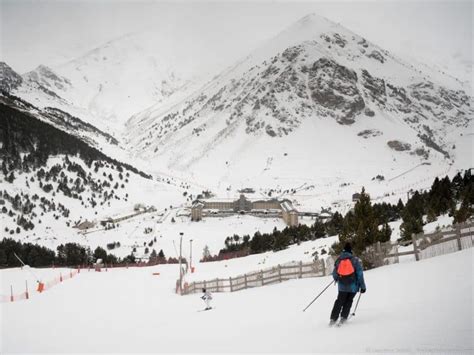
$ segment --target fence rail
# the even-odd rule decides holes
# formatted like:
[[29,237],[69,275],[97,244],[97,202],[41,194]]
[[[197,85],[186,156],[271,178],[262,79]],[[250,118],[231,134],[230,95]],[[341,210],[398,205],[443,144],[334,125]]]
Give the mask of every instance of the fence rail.
[[394,242],[378,243],[367,248],[365,255],[372,262],[375,267],[399,262],[398,258],[401,256],[414,255],[416,261],[473,247],[474,227],[474,222],[470,221],[466,223],[455,224],[448,230],[442,230],[427,234],[422,233],[418,234],[413,234],[411,242],[413,250],[399,252],[399,247],[407,247],[406,241]]
[[189,284],[185,283],[183,289],[182,294],[188,294],[200,292],[203,287],[212,292],[232,292],[244,289],[263,286],[281,282],[292,279],[312,277],[325,276],[332,272],[333,263],[331,258],[326,259],[322,259],[307,263],[297,262],[281,265],[233,277],[195,282]]
[[[412,235],[412,241],[413,251],[399,251],[399,247],[409,247],[408,241],[377,243],[367,248],[363,256],[367,260],[375,267],[391,264],[398,263],[401,256],[414,255],[416,261],[473,247],[474,231],[474,220],[467,223],[456,224],[450,230],[438,231],[428,234],[421,233]],[[258,287],[281,282],[292,279],[327,276],[332,273],[334,266],[334,258],[328,257],[324,259],[320,259],[313,262],[304,263],[300,261],[269,268],[234,277],[201,281],[184,284],[181,294],[185,295],[200,292],[203,287],[212,292],[233,292],[254,287]]]

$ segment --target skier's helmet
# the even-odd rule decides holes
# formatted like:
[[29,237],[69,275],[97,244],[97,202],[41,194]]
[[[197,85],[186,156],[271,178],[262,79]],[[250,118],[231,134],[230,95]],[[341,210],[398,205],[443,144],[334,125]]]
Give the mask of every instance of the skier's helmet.
[[348,242],[344,245],[344,249],[343,249],[345,252],[352,253],[352,245]]

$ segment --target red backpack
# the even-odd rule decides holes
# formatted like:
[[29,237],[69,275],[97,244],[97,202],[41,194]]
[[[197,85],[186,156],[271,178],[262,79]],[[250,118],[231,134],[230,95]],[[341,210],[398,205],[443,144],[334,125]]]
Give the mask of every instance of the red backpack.
[[349,284],[355,281],[355,269],[352,262],[352,258],[348,258],[346,259],[340,259],[338,264],[337,267],[338,281],[344,284]]

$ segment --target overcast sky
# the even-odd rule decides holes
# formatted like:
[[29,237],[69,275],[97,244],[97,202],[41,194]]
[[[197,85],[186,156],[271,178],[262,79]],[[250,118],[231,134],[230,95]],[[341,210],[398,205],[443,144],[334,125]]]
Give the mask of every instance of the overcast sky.
[[232,57],[245,55],[262,41],[275,35],[293,22],[310,13],[316,13],[339,23],[379,45],[398,54],[437,64],[450,66],[451,72],[462,73],[472,60],[472,1],[466,1],[314,1],[221,1],[217,2],[191,1],[144,1],[74,0],[52,1],[0,0],[1,23],[0,34],[1,43],[0,58],[21,73],[33,69],[41,63],[53,67],[81,55],[107,41],[128,33],[153,28],[170,27],[190,36],[214,36],[223,50],[219,55]]

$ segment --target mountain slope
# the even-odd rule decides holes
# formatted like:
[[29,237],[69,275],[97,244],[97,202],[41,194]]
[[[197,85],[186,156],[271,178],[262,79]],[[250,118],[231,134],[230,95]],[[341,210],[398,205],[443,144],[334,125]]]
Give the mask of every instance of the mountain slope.
[[[97,222],[106,219],[115,213],[130,214],[135,204],[139,203],[145,206],[165,204],[169,206],[168,200],[184,199],[180,190],[172,185],[152,181],[150,176],[125,163],[108,156],[90,142],[93,137],[99,137],[102,142],[110,138],[104,133],[66,114],[56,110],[40,110],[21,100],[5,93],[0,96],[0,161],[1,165],[0,184],[0,220],[3,234],[41,244],[59,240],[81,239],[71,227],[86,220]],[[82,134],[89,138],[83,139]]]
[[77,58],[53,68],[42,65],[22,76],[23,84],[15,88],[12,93],[42,108],[48,106],[58,108],[82,119],[104,130],[119,132],[123,129],[124,122],[134,114],[154,104],[164,104],[201,84],[219,64],[219,58],[211,54],[209,40],[194,38],[185,33],[175,33],[171,28],[162,28],[157,24],[157,28],[125,35],[107,42]]
[[90,145],[100,149],[104,149],[109,145],[117,145],[118,141],[111,135],[98,129],[92,125],[57,108],[47,107],[41,109],[13,95],[11,95],[4,91],[5,92],[0,93],[0,102],[6,105],[14,108],[20,111],[34,115],[37,118],[71,135],[80,139]]
[[[299,21],[239,62],[216,77],[186,99],[172,107],[155,106],[132,117],[127,124],[129,146],[137,155],[175,169],[201,176],[211,175],[214,182],[232,182],[252,180],[264,173],[267,179],[290,175],[311,177],[318,171],[315,166],[339,175],[338,167],[350,165],[367,165],[371,175],[378,170],[387,170],[395,161],[404,166],[413,166],[425,161],[443,165],[457,159],[453,146],[472,121],[471,95],[460,81],[433,70],[420,69],[404,61],[339,25],[312,14]],[[355,175],[355,169],[346,169],[346,175]]]
[[0,90],[4,91],[9,92],[16,89],[22,84],[23,80],[21,76],[17,73],[9,66],[5,62],[0,62]]

